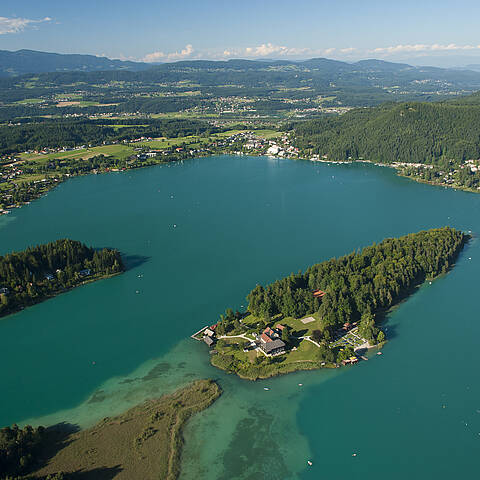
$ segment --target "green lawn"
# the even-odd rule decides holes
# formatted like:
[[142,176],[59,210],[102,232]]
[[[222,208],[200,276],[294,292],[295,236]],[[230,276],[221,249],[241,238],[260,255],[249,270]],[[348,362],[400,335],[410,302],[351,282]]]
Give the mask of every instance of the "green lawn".
[[283,135],[283,132],[267,129],[263,129],[259,130],[254,130],[253,132],[257,137],[261,137],[267,139],[277,138]]
[[45,99],[37,98],[29,98],[27,99],[21,100],[14,102],[17,104],[36,104],[40,103],[45,102]]
[[66,158],[73,159],[77,159],[81,158],[86,159],[102,154],[106,156],[114,156],[121,159],[126,158],[133,154],[133,148],[127,145],[119,144],[107,145],[94,147],[90,148],[45,154],[24,154],[20,155],[21,160],[25,160],[46,161],[52,159],[62,159]]

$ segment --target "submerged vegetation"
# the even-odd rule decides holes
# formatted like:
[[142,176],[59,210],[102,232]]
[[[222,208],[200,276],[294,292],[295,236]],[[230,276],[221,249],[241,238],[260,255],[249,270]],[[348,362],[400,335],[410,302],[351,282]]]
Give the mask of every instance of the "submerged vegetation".
[[46,244],[28,248],[24,251],[10,253],[0,258],[0,316],[4,315],[33,304],[38,303],[47,298],[79,285],[87,281],[95,280],[122,272],[124,268],[120,254],[117,250],[105,248],[101,250],[90,248],[79,242],[67,239],[63,239]]
[[[258,285],[247,296],[248,303],[248,314],[235,313],[230,308],[215,327],[217,342],[212,360],[213,365],[247,378],[255,379],[296,370],[356,362],[355,351],[385,342],[385,334],[378,325],[386,312],[414,291],[415,287],[448,271],[470,236],[449,227],[444,227],[388,239],[348,255],[323,262],[308,268],[304,273],[292,274],[265,287]],[[265,345],[282,339],[278,355],[268,355]]]
[[116,417],[104,419],[93,427],[83,431],[67,430],[60,425],[46,429],[41,427],[35,429],[29,426],[19,429],[16,425],[0,429],[0,480],[60,480],[74,478],[110,479],[121,472],[125,477],[133,480],[149,478],[176,480],[180,472],[180,460],[183,443],[182,432],[185,424],[191,416],[209,407],[221,394],[221,388],[212,380],[198,380],[175,392],[155,400],[148,401]]

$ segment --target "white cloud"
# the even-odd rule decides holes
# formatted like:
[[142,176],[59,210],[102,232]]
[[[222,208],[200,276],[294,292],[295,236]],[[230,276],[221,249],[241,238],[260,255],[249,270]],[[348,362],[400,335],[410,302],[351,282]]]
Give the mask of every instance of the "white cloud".
[[347,47],[349,48],[344,48],[340,49],[340,53],[345,54],[350,54],[356,51],[357,49],[353,47]]
[[386,55],[401,53],[416,53],[427,52],[450,51],[457,51],[476,50],[480,49],[480,45],[475,46],[471,45],[459,45],[452,43],[447,45],[437,44],[410,44],[376,48],[370,51],[370,53]]
[[146,55],[143,59],[143,61],[149,63],[153,62],[166,61],[171,61],[192,58],[194,57],[196,52],[191,44],[187,44],[180,52],[165,53],[161,51],[157,51]]
[[207,59],[222,60],[233,58],[245,58],[249,59],[264,58],[270,58],[274,59],[283,58],[309,58],[326,56],[330,56],[335,53],[340,57],[347,57],[360,52],[357,48],[352,47],[344,48],[307,48],[291,47],[283,45],[277,45],[270,42],[266,42],[255,46],[201,50],[195,50],[190,43],[179,52],[174,52],[168,53],[160,50],[146,55],[142,60],[146,62],[164,62],[173,61],[190,58],[191,59]]
[[38,20],[23,18],[16,17],[10,18],[4,17],[0,17],[0,34],[18,33],[23,31],[28,25],[52,21],[52,18],[48,17]]

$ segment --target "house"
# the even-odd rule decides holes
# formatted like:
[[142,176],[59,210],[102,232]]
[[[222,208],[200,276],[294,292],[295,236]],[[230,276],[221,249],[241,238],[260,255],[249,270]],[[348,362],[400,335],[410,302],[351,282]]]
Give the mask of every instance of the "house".
[[277,333],[269,327],[268,327],[259,335],[257,335],[257,339],[263,344],[265,344],[273,341],[279,338],[279,337],[278,333]]
[[214,340],[210,337],[208,336],[204,336],[203,339],[204,342],[210,347],[214,344]]
[[51,274],[46,274],[45,277],[46,280],[50,281],[54,279],[54,276]]
[[214,332],[208,328],[204,330],[204,335],[210,337],[214,336]]
[[91,274],[91,270],[89,269],[84,269],[79,272],[79,275],[83,277],[85,276],[89,276]]
[[285,344],[282,340],[278,339],[265,343],[261,343],[260,347],[264,352],[265,354],[274,356],[275,355],[279,355],[284,353],[285,351]]
[[9,293],[9,289],[4,287],[2,288],[0,288],[0,294],[8,295],[7,294]]
[[358,363],[358,358],[354,356],[353,356],[348,359],[342,361],[342,364],[345,365],[350,364],[354,364]]
[[261,344],[265,344],[273,341],[267,334],[263,333],[260,336],[260,341],[263,343]]
[[321,298],[327,293],[324,291],[320,290],[317,290],[313,291],[313,296],[316,298]]
[[277,324],[275,327],[276,330],[279,330],[283,332],[283,331],[285,328],[286,327],[280,324]]

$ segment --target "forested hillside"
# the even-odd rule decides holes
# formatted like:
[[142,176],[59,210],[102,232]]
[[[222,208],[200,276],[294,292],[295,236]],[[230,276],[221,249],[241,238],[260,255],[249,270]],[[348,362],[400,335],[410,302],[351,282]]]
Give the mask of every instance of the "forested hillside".
[[413,103],[389,104],[374,108],[353,110],[341,116],[319,119],[298,124],[294,129],[296,144],[307,153],[325,156],[330,160],[364,159],[384,163],[401,162],[434,164],[444,161],[453,160],[459,162],[480,157],[480,106],[476,100],[476,95],[457,103]]
[[29,248],[22,252],[16,252],[0,257],[0,316],[11,312],[23,307],[37,303],[48,297],[80,284],[87,279],[92,279],[121,272],[124,268],[120,254],[117,250],[108,249],[96,250],[76,241],[65,239]]

